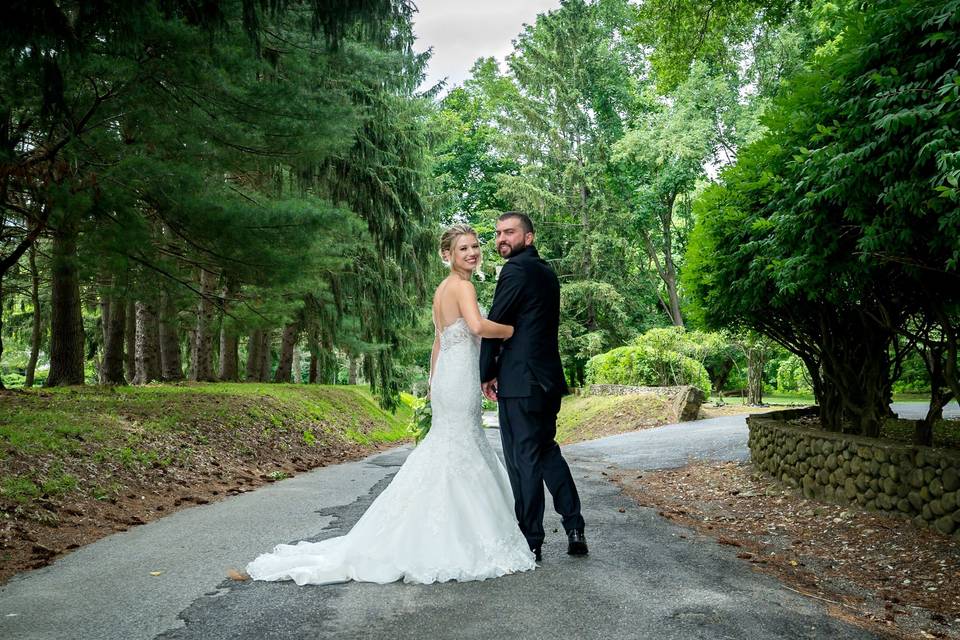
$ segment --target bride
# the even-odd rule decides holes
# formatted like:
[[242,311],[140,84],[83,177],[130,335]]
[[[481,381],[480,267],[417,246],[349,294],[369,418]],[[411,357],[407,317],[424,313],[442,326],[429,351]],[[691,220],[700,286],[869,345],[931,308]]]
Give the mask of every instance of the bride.
[[517,524],[508,476],[482,431],[478,359],[480,337],[511,338],[514,328],[484,319],[480,311],[471,278],[480,265],[480,246],[474,229],[460,223],[446,230],[440,241],[441,256],[450,264],[450,274],[438,285],[433,302],[435,337],[431,358],[430,392],[433,412],[431,428],[422,442],[412,451],[388,487],[374,501],[348,534],[314,543],[303,541],[293,545],[280,544],[270,553],[261,555],[247,566],[247,573],[255,580],[292,580],[299,585],[336,583],[350,580],[387,583],[401,579],[409,583],[481,580],[536,568],[534,557]]

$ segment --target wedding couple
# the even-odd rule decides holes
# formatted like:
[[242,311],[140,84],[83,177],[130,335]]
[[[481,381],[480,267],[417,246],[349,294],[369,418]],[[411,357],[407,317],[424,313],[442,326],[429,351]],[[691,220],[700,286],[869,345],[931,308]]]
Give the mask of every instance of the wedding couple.
[[[450,264],[450,273],[436,290],[432,307],[436,333],[431,359],[432,426],[424,440],[412,451],[392,481],[346,535],[320,541],[277,546],[272,553],[261,555],[246,567],[254,580],[292,580],[298,584],[327,584],[351,580],[386,583],[402,579],[410,583],[480,580],[535,568],[544,538],[544,482],[549,490],[568,536],[568,554],[585,556],[588,552],[577,490],[568,467],[554,438],[561,397],[567,391],[558,350],[559,292],[558,278],[534,248],[534,229],[528,215],[508,211],[496,223],[496,248],[507,261],[499,275],[492,307],[486,319],[480,311],[471,278],[480,265],[481,251],[476,233],[467,225],[453,225],[440,239],[441,256]],[[488,442],[481,425],[481,392],[498,403],[501,434],[506,471]]]

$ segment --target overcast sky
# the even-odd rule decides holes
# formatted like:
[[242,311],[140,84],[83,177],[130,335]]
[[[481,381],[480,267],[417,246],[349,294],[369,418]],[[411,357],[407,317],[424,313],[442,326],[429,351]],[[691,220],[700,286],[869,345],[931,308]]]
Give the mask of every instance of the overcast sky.
[[494,56],[501,61],[513,50],[511,42],[519,34],[525,23],[532,24],[538,14],[559,7],[561,0],[414,0],[419,12],[414,16],[415,30],[418,38],[416,48],[421,51],[433,47],[425,88],[446,77],[447,83],[446,90],[463,83],[474,61],[480,57]]

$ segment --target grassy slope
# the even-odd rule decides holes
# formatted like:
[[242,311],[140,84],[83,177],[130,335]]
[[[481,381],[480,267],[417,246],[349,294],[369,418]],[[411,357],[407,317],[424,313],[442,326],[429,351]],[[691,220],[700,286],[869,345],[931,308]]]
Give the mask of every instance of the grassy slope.
[[[191,467],[206,461],[264,462],[289,450],[292,456],[304,449],[340,448],[399,441],[407,437],[408,407],[402,406],[395,416],[385,413],[376,404],[369,391],[362,387],[218,383],[106,388],[101,387],[44,389],[0,394],[0,508],[7,509],[79,490],[97,499],[121,490],[127,479],[152,468]],[[96,473],[83,472],[94,466]]]
[[569,443],[667,424],[671,418],[671,410],[668,402],[661,398],[649,395],[606,396],[572,395],[564,398],[557,424],[557,441],[561,443]]

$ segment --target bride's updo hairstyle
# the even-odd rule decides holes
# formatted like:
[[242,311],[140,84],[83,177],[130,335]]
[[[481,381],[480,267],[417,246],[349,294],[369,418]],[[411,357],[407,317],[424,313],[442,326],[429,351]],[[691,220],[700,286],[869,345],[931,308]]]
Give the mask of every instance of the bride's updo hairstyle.
[[[459,238],[464,235],[478,236],[475,230],[468,224],[464,223],[457,223],[447,228],[441,236],[439,249],[441,258],[445,265],[449,266],[452,262],[444,255],[448,252],[452,252],[454,245]],[[482,273],[480,269],[482,262],[482,252],[479,257],[475,272],[482,280]]]

